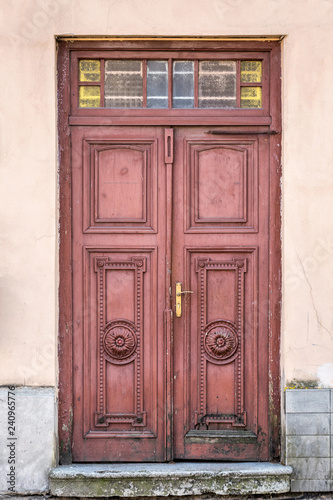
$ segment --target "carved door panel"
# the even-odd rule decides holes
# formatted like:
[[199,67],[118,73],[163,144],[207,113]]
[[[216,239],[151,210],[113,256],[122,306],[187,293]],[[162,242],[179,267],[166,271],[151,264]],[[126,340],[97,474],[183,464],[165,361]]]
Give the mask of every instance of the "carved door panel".
[[163,369],[164,333],[163,318],[165,291],[165,196],[164,129],[152,127],[74,127],[72,134],[73,272],[73,298],[74,414],[73,461],[163,461],[165,457],[165,374]]
[[268,460],[268,452],[268,273],[269,159],[268,152],[269,136],[224,134],[219,130],[179,128],[175,132],[173,258],[173,291],[177,282],[182,282],[182,290],[192,292],[182,294],[182,316],[174,318],[174,434],[174,457],[180,459],[243,460]]

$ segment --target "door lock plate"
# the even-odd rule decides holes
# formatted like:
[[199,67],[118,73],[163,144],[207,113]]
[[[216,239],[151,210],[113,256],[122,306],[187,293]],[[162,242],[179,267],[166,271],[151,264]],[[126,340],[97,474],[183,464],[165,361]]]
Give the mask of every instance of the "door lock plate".
[[182,284],[181,282],[176,282],[176,317],[181,317],[182,313],[182,307],[181,300],[182,294],[189,294],[193,293],[193,291],[187,290],[183,291],[181,290]]

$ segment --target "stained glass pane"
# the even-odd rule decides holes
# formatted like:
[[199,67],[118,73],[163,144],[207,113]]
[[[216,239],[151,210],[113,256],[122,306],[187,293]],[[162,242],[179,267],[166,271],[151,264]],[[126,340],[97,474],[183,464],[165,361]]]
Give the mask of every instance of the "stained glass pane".
[[79,89],[79,107],[89,108],[94,107],[100,107],[100,87],[98,86],[80,86]]
[[118,108],[140,108],[143,104],[143,86],[142,65],[142,61],[130,60],[107,60],[105,63],[105,107]]
[[244,83],[261,83],[262,79],[262,65],[261,61],[241,61],[241,82]]
[[262,88],[260,87],[241,87],[241,108],[261,108],[262,106]]
[[168,65],[167,61],[160,61],[149,60],[147,63],[147,108],[168,108]]
[[98,60],[80,60],[79,67],[79,78],[81,82],[99,82],[101,77],[100,65],[100,61]]
[[232,61],[201,61],[199,64],[199,108],[232,108],[236,107],[236,62]]
[[173,108],[194,108],[194,61],[174,61],[173,64],[173,102],[172,104]]

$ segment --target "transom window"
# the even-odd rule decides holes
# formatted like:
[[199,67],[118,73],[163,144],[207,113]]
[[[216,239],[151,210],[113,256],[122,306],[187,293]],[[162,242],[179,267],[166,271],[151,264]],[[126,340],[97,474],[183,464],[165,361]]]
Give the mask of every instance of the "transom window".
[[79,59],[79,108],[118,108],[177,109],[194,109],[198,108],[215,109],[235,109],[240,108],[255,109],[262,108],[263,64],[262,60],[207,60],[113,59]]

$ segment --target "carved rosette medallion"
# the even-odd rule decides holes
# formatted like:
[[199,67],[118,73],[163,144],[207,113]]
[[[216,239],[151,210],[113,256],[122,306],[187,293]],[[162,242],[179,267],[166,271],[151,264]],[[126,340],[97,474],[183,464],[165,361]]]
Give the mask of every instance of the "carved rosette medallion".
[[207,355],[217,361],[224,361],[232,357],[236,352],[238,345],[238,339],[236,327],[230,322],[223,321],[219,321],[208,324],[206,328],[204,340],[204,348]]
[[113,321],[106,326],[103,341],[103,346],[105,354],[114,361],[123,362],[129,362],[135,353],[137,345],[137,338],[134,325],[126,321]]

